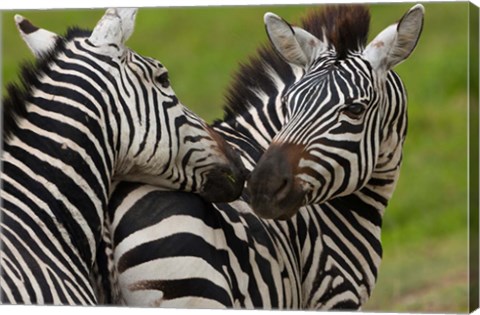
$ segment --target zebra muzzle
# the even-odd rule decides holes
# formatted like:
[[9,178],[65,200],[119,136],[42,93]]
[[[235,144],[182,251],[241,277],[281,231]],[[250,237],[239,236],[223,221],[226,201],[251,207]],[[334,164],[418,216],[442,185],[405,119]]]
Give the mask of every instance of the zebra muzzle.
[[250,196],[250,204],[254,212],[261,217],[267,219],[288,219],[294,215],[303,204],[305,193],[299,181],[295,176],[295,171],[297,167],[300,156],[301,149],[292,145],[272,145],[262,157],[253,171],[248,181],[247,189]]
[[248,173],[241,160],[239,153],[230,146],[224,141],[217,141],[222,144],[221,150],[226,160],[226,164],[221,164],[214,167],[207,176],[207,180],[200,195],[209,202],[230,202],[239,198],[242,193]]
[[229,202],[237,199],[242,194],[246,176],[245,170],[242,163],[240,166],[234,164],[232,165],[220,165],[211,170],[207,176],[207,180],[203,190],[200,194],[205,200],[212,202]]

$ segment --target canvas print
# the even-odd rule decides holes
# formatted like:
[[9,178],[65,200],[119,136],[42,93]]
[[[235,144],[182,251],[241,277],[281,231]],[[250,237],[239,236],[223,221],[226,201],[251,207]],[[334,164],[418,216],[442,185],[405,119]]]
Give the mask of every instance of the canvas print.
[[478,216],[478,142],[478,101],[478,96],[469,89],[479,78],[471,73],[471,23],[478,23],[478,9],[470,3],[433,3],[337,4],[132,8],[2,11],[2,130],[1,303],[45,305],[112,305],[130,307],[319,310],[357,310],[377,312],[467,312],[478,306],[478,268],[478,255],[470,250],[479,241],[469,238],[479,227],[468,218]]

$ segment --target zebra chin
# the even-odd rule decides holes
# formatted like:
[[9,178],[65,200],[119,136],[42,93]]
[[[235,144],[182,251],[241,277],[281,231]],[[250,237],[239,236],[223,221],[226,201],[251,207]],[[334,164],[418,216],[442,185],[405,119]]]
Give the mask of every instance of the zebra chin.
[[285,198],[281,199],[276,196],[260,195],[252,195],[250,202],[253,212],[261,218],[265,219],[288,220],[298,213],[299,208],[303,206],[305,197],[305,193],[301,191],[292,190]]

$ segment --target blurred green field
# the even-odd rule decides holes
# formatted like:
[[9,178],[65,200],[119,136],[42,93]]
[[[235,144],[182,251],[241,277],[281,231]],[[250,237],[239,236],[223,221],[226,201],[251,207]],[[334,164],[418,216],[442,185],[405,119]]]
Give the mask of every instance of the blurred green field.
[[[386,211],[383,229],[384,256],[376,289],[364,310],[390,312],[464,312],[468,311],[467,191],[467,158],[468,110],[467,106],[468,28],[468,3],[425,3],[426,15],[423,35],[414,54],[396,69],[406,84],[409,96],[409,128],[401,177],[394,195]],[[290,21],[298,21],[298,17],[308,9],[304,6],[257,6],[253,7],[211,7],[143,9],[138,13],[136,30],[127,44],[137,52],[159,59],[170,71],[172,84],[180,100],[208,121],[222,117],[223,94],[230,82],[233,71],[262,43],[267,42],[262,17],[265,11],[275,12]],[[13,22],[13,14],[18,13],[24,15],[38,25],[63,34],[67,25],[76,25],[92,29],[104,10],[52,11],[2,12],[2,67],[3,83],[15,80],[20,61],[26,59],[32,60],[30,53],[18,35]],[[371,37],[396,20],[413,4],[371,4],[372,15]]]

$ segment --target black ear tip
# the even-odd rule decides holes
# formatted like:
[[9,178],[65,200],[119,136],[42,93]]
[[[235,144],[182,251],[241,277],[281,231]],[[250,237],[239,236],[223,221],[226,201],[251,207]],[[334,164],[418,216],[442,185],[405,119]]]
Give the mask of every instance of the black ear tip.
[[21,31],[22,32],[27,35],[32,33],[38,30],[39,28],[35,26],[27,19],[22,16],[17,14],[14,18],[16,23]]

